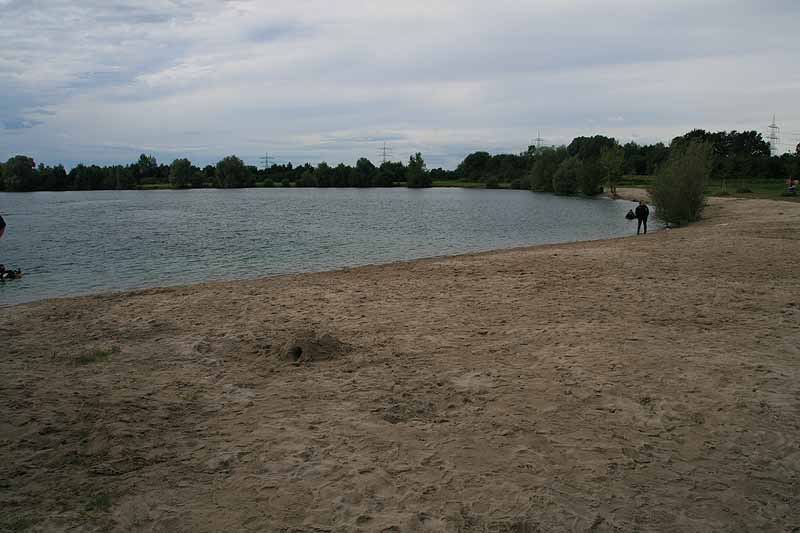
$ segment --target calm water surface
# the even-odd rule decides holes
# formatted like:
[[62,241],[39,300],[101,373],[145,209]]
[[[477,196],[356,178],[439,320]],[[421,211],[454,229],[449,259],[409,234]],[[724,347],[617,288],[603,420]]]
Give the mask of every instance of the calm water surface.
[[345,267],[537,244],[608,238],[635,232],[635,225],[623,219],[632,202],[558,197],[524,191],[449,189],[396,189],[261,189],[166,191],[107,191],[11,194],[0,192],[0,212],[9,224],[5,236],[0,242],[0,263],[26,271],[24,279],[0,284],[0,306],[50,298],[206,281],[251,278],[290,273],[328,270]]

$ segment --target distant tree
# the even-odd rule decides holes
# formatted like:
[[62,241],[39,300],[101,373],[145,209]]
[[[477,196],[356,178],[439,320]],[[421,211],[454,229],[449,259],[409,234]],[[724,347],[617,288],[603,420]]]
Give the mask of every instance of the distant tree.
[[604,171],[599,158],[580,161],[580,171],[578,177],[578,187],[581,193],[588,196],[593,196],[599,194],[602,190],[602,184],[604,180]]
[[600,135],[596,135],[592,137],[577,137],[568,145],[567,150],[570,156],[577,156],[582,162],[591,162],[599,159],[602,149],[617,145],[617,141],[615,139]]
[[138,160],[134,165],[134,178],[137,184],[151,184],[156,182],[160,179],[159,167],[155,156],[151,155],[141,154]]
[[553,178],[560,165],[568,156],[566,148],[562,146],[557,148],[546,147],[537,150],[535,160],[532,168],[527,175],[527,180],[530,184],[530,189],[536,192],[553,192]]
[[492,157],[488,152],[480,151],[468,155],[457,167],[456,172],[459,179],[467,181],[478,181],[482,180],[490,173],[492,165]]
[[[432,183],[437,181],[441,181],[454,179],[454,172],[448,171],[441,168],[432,168],[434,169],[429,169],[428,173],[430,177]],[[404,172],[405,169],[400,162],[396,164],[400,166],[399,167],[401,172]],[[395,181],[403,181],[401,178]]]
[[224,188],[236,188],[249,186],[250,182],[247,169],[242,160],[236,156],[232,155],[224,158],[216,164],[216,178],[217,186]]
[[379,166],[374,185],[384,187],[390,187],[398,182],[405,181],[405,168],[403,164],[399,162],[386,161]]
[[37,188],[36,164],[34,160],[30,157],[22,155],[17,155],[7,160],[4,166],[3,173],[4,186],[6,191],[31,191]]
[[53,167],[49,167],[41,163],[37,169],[38,179],[37,177],[38,187],[41,190],[56,191],[68,189],[68,179],[66,171],[62,165],[57,165]]
[[201,172],[203,181],[207,185],[216,183],[216,167],[212,165],[206,165]]
[[653,184],[649,192],[656,209],[656,216],[665,222],[677,224],[685,224],[699,219],[705,205],[704,189],[711,174],[714,158],[714,148],[711,142],[697,138],[685,143],[679,143],[678,147],[672,150],[670,157],[665,165],[660,168],[654,179]]
[[432,186],[432,181],[430,176],[426,169],[426,165],[420,152],[418,152],[409,158],[409,163],[407,167],[406,176],[407,186],[410,188],[423,188]]
[[305,169],[302,173],[300,182],[295,186],[310,187],[318,187],[318,182],[315,176],[315,172],[313,168],[309,169]]
[[341,163],[334,168],[333,173],[332,186],[337,187],[348,187],[350,183],[350,176],[351,168],[343,163]]
[[333,172],[331,168],[325,161],[319,163],[315,171],[317,186],[320,187],[326,188],[331,186],[333,176]]
[[181,158],[173,161],[170,167],[169,182],[173,188],[186,188],[190,186],[192,178],[194,174],[193,168],[191,162],[185,158]]
[[579,177],[582,170],[580,159],[576,156],[571,156],[560,163],[553,177],[553,191],[558,194],[569,195],[575,194],[578,190]]
[[366,158],[359,158],[351,175],[350,185],[356,187],[371,187],[373,183],[373,177],[377,174],[377,170],[373,163]]
[[613,198],[617,198],[617,186],[622,176],[625,150],[617,144],[612,146],[605,147],[601,153],[600,162],[603,180],[608,187]]

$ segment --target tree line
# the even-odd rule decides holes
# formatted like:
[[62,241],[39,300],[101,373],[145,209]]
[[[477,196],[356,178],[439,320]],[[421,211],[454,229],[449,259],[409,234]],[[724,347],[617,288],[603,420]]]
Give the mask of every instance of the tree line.
[[492,155],[484,151],[470,153],[454,170],[428,169],[421,153],[413,154],[407,163],[386,161],[378,167],[366,158],[359,159],[354,166],[341,163],[333,167],[324,162],[317,165],[274,164],[262,169],[246,164],[235,155],[227,156],[214,165],[196,166],[186,158],[175,159],[171,164],[159,164],[154,156],[143,154],[132,164],[104,166],[79,164],[67,172],[63,165],[47,166],[24,155],[16,155],[0,165],[0,191],[136,189],[163,186],[180,189],[209,187],[226,188],[288,186],[303,187],[388,187],[392,186],[429,187],[436,181],[476,182],[487,188],[495,188],[506,182],[513,188],[564,194],[597,194],[606,186],[613,191],[624,175],[653,175],[668,162],[671,154],[682,151],[693,142],[702,142],[711,147],[710,180],[731,180],[787,179],[800,173],[800,145],[796,153],[771,157],[769,146],[759,133],[752,131],[710,132],[694,130],[672,140],[670,147],[660,143],[641,145],[631,142],[621,145],[616,139],[600,135],[574,138],[569,145],[554,147],[530,147],[523,153]]

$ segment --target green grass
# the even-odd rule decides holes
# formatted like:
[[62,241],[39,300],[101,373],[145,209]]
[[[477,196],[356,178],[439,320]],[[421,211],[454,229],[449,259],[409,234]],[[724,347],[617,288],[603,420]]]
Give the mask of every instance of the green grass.
[[767,181],[757,180],[728,180],[726,187],[718,181],[712,182],[706,190],[706,194],[710,196],[730,196],[734,197],[778,200],[783,201],[800,202],[800,196],[785,196],[781,195],[786,191],[786,186],[783,180],[771,180]]
[[[727,180],[727,188],[718,180],[712,180],[705,191],[707,196],[733,197],[765,199],[800,202],[800,196],[789,197],[781,195],[786,191],[786,186],[783,180],[746,180]],[[652,183],[655,176],[641,175],[626,175],[620,181],[617,187],[625,187],[648,188]]]
[[87,513],[100,512],[105,512],[109,510],[112,504],[112,499],[110,495],[106,494],[99,494],[89,499],[86,503],[84,509]]
[[625,175],[620,180],[617,185],[617,187],[647,188],[652,184],[653,180],[653,175]]
[[139,190],[155,190],[172,189],[173,187],[168,183],[157,183],[153,184],[143,184],[139,186]]
[[97,348],[89,352],[76,356],[72,359],[72,363],[77,366],[82,366],[106,361],[114,354],[119,353],[120,349],[117,345],[112,347],[102,348]]
[[[467,188],[485,188],[485,183],[478,181],[445,180],[435,180],[431,183],[433,187],[444,187]],[[506,182],[501,182],[498,188],[510,188],[510,183]]]
[[0,522],[0,531],[18,532],[25,531],[29,529],[34,525],[34,521],[26,517],[20,517],[18,518],[13,518],[9,520]]

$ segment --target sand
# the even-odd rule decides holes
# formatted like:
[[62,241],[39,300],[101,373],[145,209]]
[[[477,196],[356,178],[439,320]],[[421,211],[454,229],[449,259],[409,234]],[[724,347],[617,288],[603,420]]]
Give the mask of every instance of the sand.
[[800,205],[756,200],[715,199],[702,222],[686,228],[604,241],[547,246],[251,281],[223,283],[40,302],[2,310],[0,332],[0,529],[115,531],[789,531],[800,526]]

